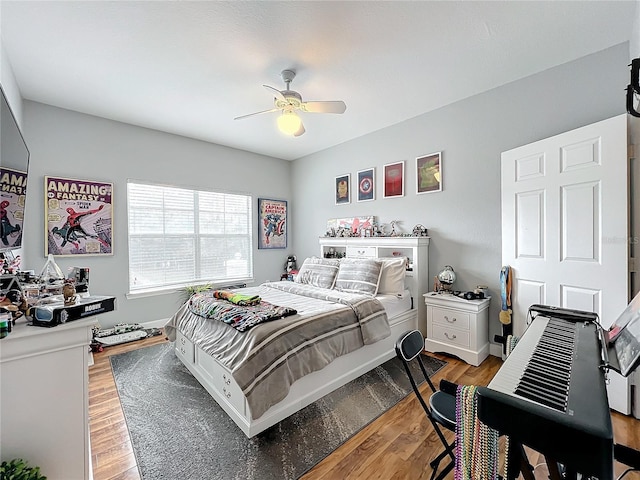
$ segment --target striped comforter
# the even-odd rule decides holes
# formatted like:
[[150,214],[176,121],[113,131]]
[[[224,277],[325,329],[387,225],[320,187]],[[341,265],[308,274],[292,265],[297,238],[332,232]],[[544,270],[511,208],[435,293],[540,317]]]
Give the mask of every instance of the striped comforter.
[[258,295],[263,299],[275,305],[293,308],[299,313],[291,316],[263,323],[245,332],[240,332],[220,321],[203,318],[189,311],[188,302],[179,309],[164,328],[170,340],[175,340],[175,330],[180,331],[196,345],[231,371],[234,378],[246,396],[253,419],[257,419],[268,409],[286,397],[291,384],[303,376],[323,368],[336,358],[389,336],[390,330],[386,314],[380,302],[368,296],[318,288],[308,285],[289,282],[272,282],[256,287],[241,289],[243,293]]

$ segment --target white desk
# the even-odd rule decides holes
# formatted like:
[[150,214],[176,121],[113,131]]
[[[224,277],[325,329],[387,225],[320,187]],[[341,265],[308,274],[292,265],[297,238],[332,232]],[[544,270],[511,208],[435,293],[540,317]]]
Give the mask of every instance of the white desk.
[[92,338],[92,326],[98,323],[95,317],[74,321],[51,328],[27,326],[24,317],[18,320],[11,333],[0,341],[0,456],[3,461],[18,457],[28,461],[30,466],[39,466],[41,473],[51,480],[83,480],[92,478],[89,439],[88,398],[88,375],[89,345]]

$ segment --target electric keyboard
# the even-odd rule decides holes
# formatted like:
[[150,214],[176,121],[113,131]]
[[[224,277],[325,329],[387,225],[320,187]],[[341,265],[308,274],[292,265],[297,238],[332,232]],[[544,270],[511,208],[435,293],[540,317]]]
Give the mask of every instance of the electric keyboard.
[[601,368],[602,354],[597,324],[590,322],[583,322],[539,315],[529,326],[525,333],[488,386],[478,388],[478,416],[483,423],[509,436],[512,441],[528,446],[572,471],[606,480],[613,479],[613,433],[606,390],[604,374]]

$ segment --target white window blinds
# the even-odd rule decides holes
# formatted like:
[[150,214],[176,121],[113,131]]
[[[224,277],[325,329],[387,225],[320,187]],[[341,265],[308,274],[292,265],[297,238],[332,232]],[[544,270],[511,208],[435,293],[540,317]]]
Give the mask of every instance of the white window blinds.
[[129,268],[130,292],[197,283],[223,284],[245,282],[253,277],[252,251],[251,206],[251,196],[129,182],[128,187]]

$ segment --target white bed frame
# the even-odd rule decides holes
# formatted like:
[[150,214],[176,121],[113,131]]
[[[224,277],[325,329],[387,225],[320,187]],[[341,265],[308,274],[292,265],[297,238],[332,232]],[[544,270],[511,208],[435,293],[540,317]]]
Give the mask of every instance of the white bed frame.
[[228,369],[207,354],[178,332],[175,344],[176,355],[194,376],[249,438],[256,435],[331,392],[385,362],[395,356],[395,343],[401,334],[408,330],[419,329],[426,335],[426,308],[422,294],[429,290],[428,261],[429,237],[392,237],[372,238],[343,237],[339,238],[319,238],[320,253],[323,257],[330,249],[349,257],[389,257],[398,253],[408,257],[414,269],[405,279],[405,284],[412,294],[414,308],[390,319],[391,334],[387,338],[337,358],[324,368],[301,378],[293,383],[287,396],[257,419],[252,419],[247,400]]
[[287,397],[269,409],[257,420],[252,419],[249,407],[245,396],[233,378],[230,371],[178,332],[175,344],[176,355],[194,376],[246,435],[249,439],[319,399],[395,356],[395,342],[403,332],[418,328],[416,309],[404,313],[390,320],[391,335],[384,339],[337,358],[321,370],[311,373],[293,383]]

